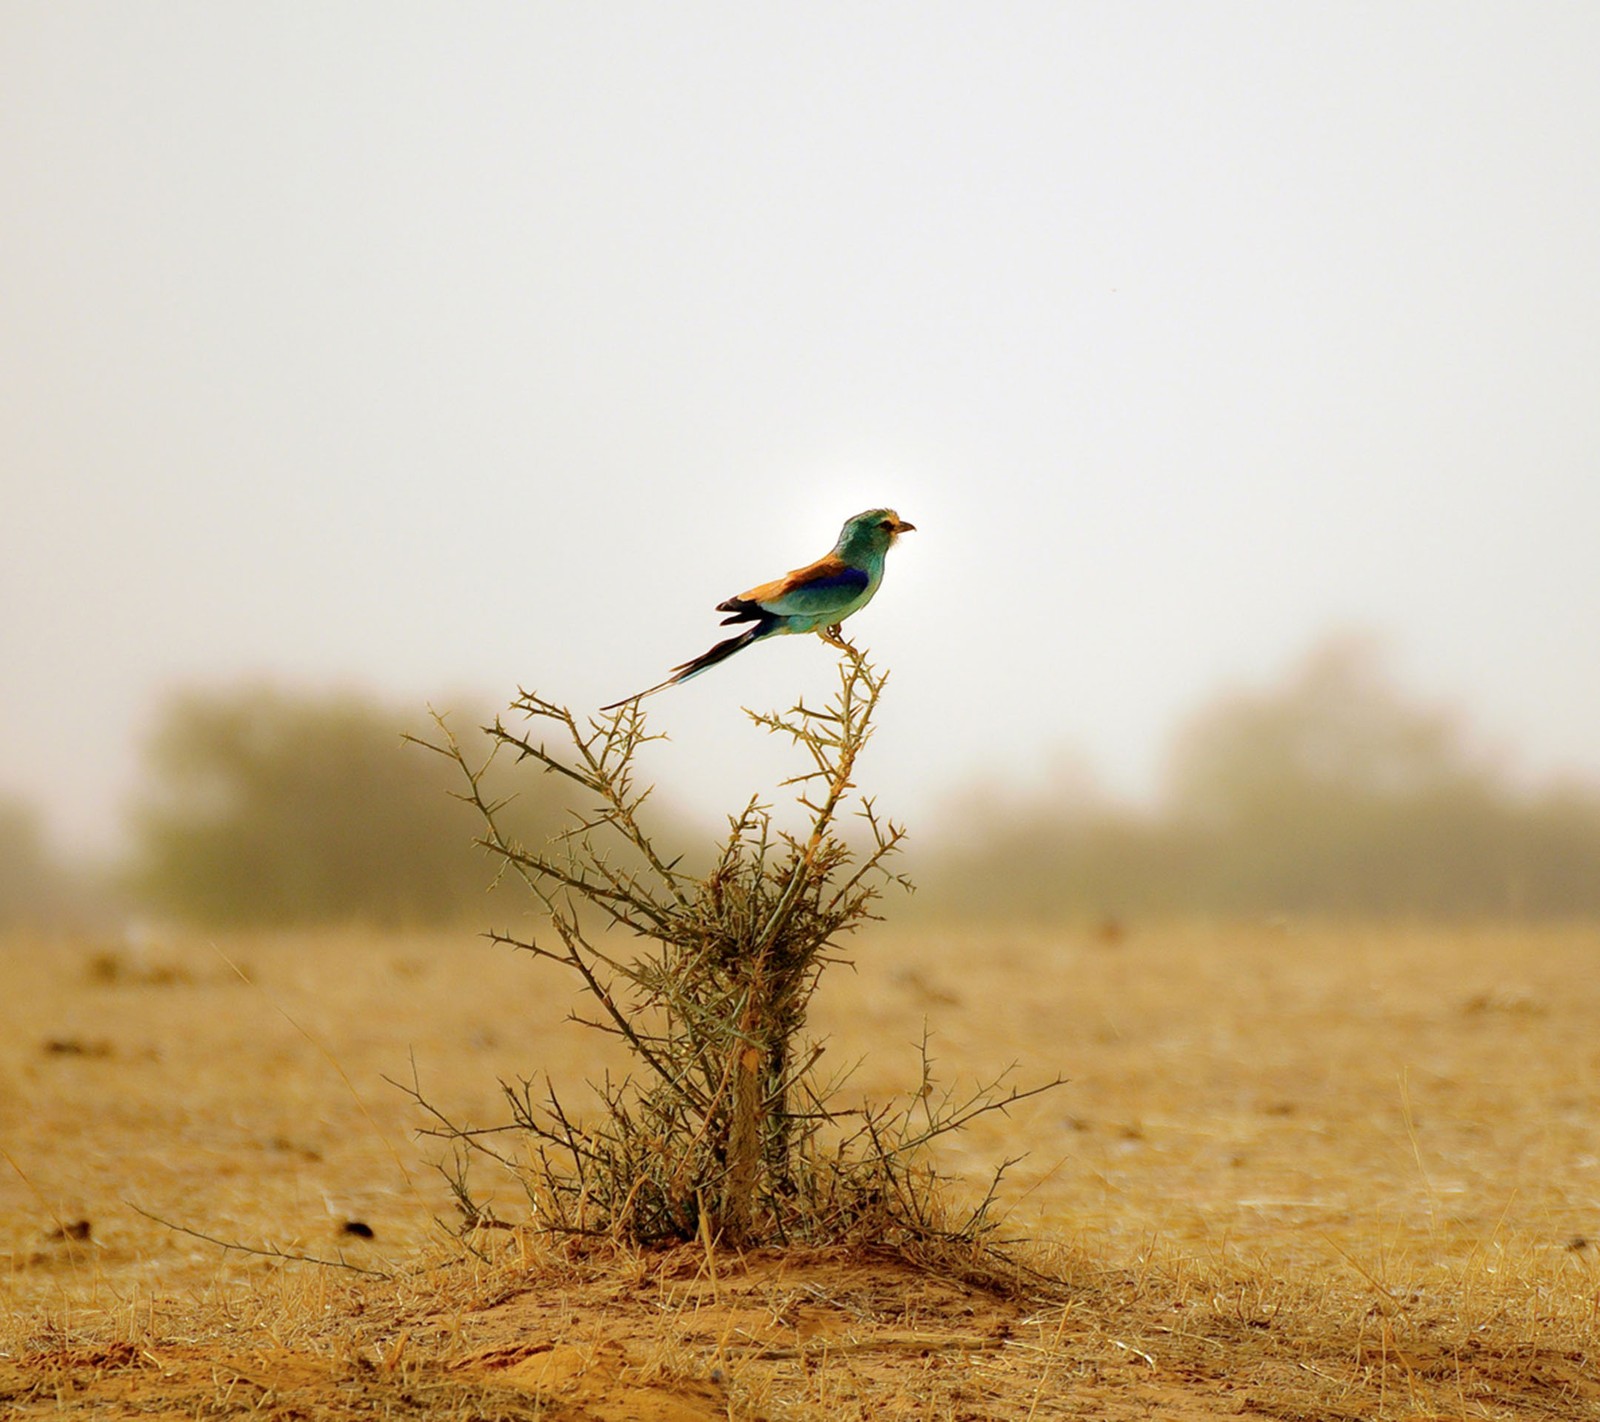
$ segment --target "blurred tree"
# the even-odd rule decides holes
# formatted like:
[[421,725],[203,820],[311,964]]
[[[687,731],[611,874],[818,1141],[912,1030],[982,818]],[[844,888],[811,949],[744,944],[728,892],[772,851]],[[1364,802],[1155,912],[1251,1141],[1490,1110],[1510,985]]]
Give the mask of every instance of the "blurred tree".
[[59,871],[46,850],[37,811],[17,799],[0,798],[0,928],[43,921],[53,916],[59,905]]
[[1040,797],[1021,807],[969,802],[958,846],[948,848],[939,867],[922,872],[924,907],[1043,917],[1136,912],[1285,912],[1442,917],[1600,915],[1600,796],[1571,787],[1535,797],[1518,796],[1491,763],[1473,755],[1451,716],[1407,702],[1385,673],[1376,642],[1342,635],[1323,643],[1277,688],[1222,699],[1193,718],[1175,738],[1166,803],[1158,813],[1140,815],[1076,797]]
[[1468,767],[1453,724],[1447,716],[1407,706],[1384,674],[1379,646],[1370,638],[1343,634],[1320,645],[1282,688],[1225,698],[1196,716],[1178,735],[1171,759],[1170,802],[1177,815],[1223,827],[1300,814],[1305,796],[1381,799],[1428,793],[1482,774]]
[[1472,758],[1450,716],[1408,704],[1386,676],[1378,643],[1366,637],[1338,636],[1318,647],[1280,689],[1227,698],[1197,716],[1178,736],[1173,754],[1169,806],[1176,823],[1203,835],[1211,847],[1208,882],[1197,887],[1215,907],[1396,913],[1484,913],[1507,908],[1512,799],[1493,767]]
[[[136,886],[148,900],[182,916],[210,922],[277,924],[354,918],[385,923],[438,921],[460,914],[485,892],[493,870],[471,843],[477,828],[473,815],[451,794],[457,786],[444,759],[401,741],[401,732],[427,730],[424,720],[354,695],[294,696],[268,688],[180,696],[169,702],[145,751],[149,785],[135,813]],[[520,797],[507,809],[516,833],[535,843],[556,831],[564,809],[553,793],[545,798]],[[457,717],[464,738],[478,720]]]

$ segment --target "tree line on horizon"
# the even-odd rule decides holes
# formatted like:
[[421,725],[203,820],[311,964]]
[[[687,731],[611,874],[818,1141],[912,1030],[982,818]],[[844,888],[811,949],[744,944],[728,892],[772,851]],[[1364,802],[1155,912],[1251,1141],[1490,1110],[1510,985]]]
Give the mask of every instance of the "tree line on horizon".
[[[1166,792],[1155,810],[1121,808],[1082,784],[1049,784],[1020,801],[979,788],[926,837],[911,866],[922,891],[905,912],[921,917],[1028,918],[1278,914],[1459,919],[1600,917],[1600,791],[1573,786],[1519,792],[1496,765],[1472,753],[1453,718],[1405,698],[1386,675],[1373,644],[1348,638],[1326,642],[1275,687],[1216,699],[1181,727],[1173,743]],[[65,922],[128,907],[212,926],[276,926],[339,921],[400,925],[482,919],[492,866],[472,842],[476,827],[442,758],[401,739],[431,729],[425,717],[358,694],[297,693],[259,687],[174,696],[144,748],[144,784],[133,819],[133,855],[112,880],[75,876],[49,854],[35,814],[13,802],[0,802],[0,924]],[[508,801],[505,821],[526,844],[543,844],[572,825],[559,777],[521,774],[504,758],[490,767],[487,784]],[[665,838],[682,847],[715,838],[664,809]],[[457,735],[480,738],[481,713],[451,717]]]
[[1279,684],[1266,690],[1223,696],[1189,720],[1173,740],[1164,795],[1156,810],[1138,812],[1106,802],[1084,783],[1003,805],[979,793],[964,805],[959,843],[939,846],[926,875],[938,907],[981,917],[1245,914],[1444,919],[1593,917],[1600,914],[1600,792],[1574,784],[1521,793],[1494,762],[1473,753],[1456,718],[1406,699],[1386,674],[1377,647],[1368,639],[1336,636],[1317,648]]

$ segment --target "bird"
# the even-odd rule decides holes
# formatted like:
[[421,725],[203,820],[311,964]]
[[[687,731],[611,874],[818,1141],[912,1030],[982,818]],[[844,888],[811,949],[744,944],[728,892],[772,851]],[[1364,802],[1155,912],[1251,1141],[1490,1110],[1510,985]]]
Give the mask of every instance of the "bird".
[[901,534],[916,529],[890,508],[873,508],[846,520],[831,553],[774,581],[758,585],[719,604],[716,610],[728,613],[721,625],[750,624],[737,634],[718,643],[699,656],[673,668],[666,681],[601,708],[608,712],[688,680],[749,646],[774,635],[815,632],[831,644],[848,650],[839,625],[869,602],[882,582],[887,551]]

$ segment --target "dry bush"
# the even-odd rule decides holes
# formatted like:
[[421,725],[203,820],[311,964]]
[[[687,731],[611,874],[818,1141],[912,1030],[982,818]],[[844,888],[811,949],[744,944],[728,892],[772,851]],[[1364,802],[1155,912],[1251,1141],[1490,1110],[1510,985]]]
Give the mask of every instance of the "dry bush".
[[[805,1038],[808,1006],[825,966],[843,961],[845,936],[869,920],[886,885],[910,886],[889,865],[905,833],[856,790],[852,777],[885,681],[856,650],[846,649],[831,702],[751,717],[760,728],[790,739],[806,766],[789,781],[805,828],[791,834],[756,797],[734,816],[711,872],[697,878],[660,854],[643,815],[650,792],[635,779],[637,754],[651,740],[638,702],[584,723],[557,703],[523,691],[513,709],[533,724],[524,732],[493,725],[491,761],[474,765],[442,720],[434,750],[456,763],[485,828],[480,843],[534,894],[545,918],[544,936],[490,935],[572,975],[588,1004],[586,1024],[621,1041],[632,1060],[627,1076],[592,1083],[599,1110],[578,1116],[545,1077],[504,1084],[511,1121],[488,1129],[459,1126],[434,1110],[434,1132],[459,1148],[449,1176],[468,1225],[484,1222],[465,1170],[471,1157],[487,1158],[522,1181],[539,1227],[558,1233],[612,1235],[642,1244],[710,1237],[734,1244],[821,1242],[866,1237],[916,1250],[938,1243],[972,1247],[990,1236],[992,1190],[964,1218],[949,1215],[924,1147],[949,1131],[1056,1083],[1024,1091],[992,1083],[961,1099],[936,1090],[926,1058],[919,1089],[900,1103],[843,1110],[832,1100],[841,1080],[817,1074],[824,1047]],[[568,780],[584,804],[562,835],[538,848],[519,843],[504,827],[505,804],[485,788],[494,758],[508,755]],[[621,954],[604,936],[608,928],[630,934],[638,950]],[[840,828],[847,815],[865,831],[854,847]],[[532,1145],[526,1156],[507,1146],[507,1133]],[[558,734],[560,751],[539,738],[543,730]]]

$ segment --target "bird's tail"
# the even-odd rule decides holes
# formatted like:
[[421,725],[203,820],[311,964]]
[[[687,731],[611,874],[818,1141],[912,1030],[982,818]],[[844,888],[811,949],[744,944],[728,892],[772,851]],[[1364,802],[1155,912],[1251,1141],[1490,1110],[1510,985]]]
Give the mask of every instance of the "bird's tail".
[[674,668],[668,678],[646,690],[599,709],[609,711],[693,678],[775,631],[782,625],[780,619],[772,618],[737,634],[718,643],[700,655]]

